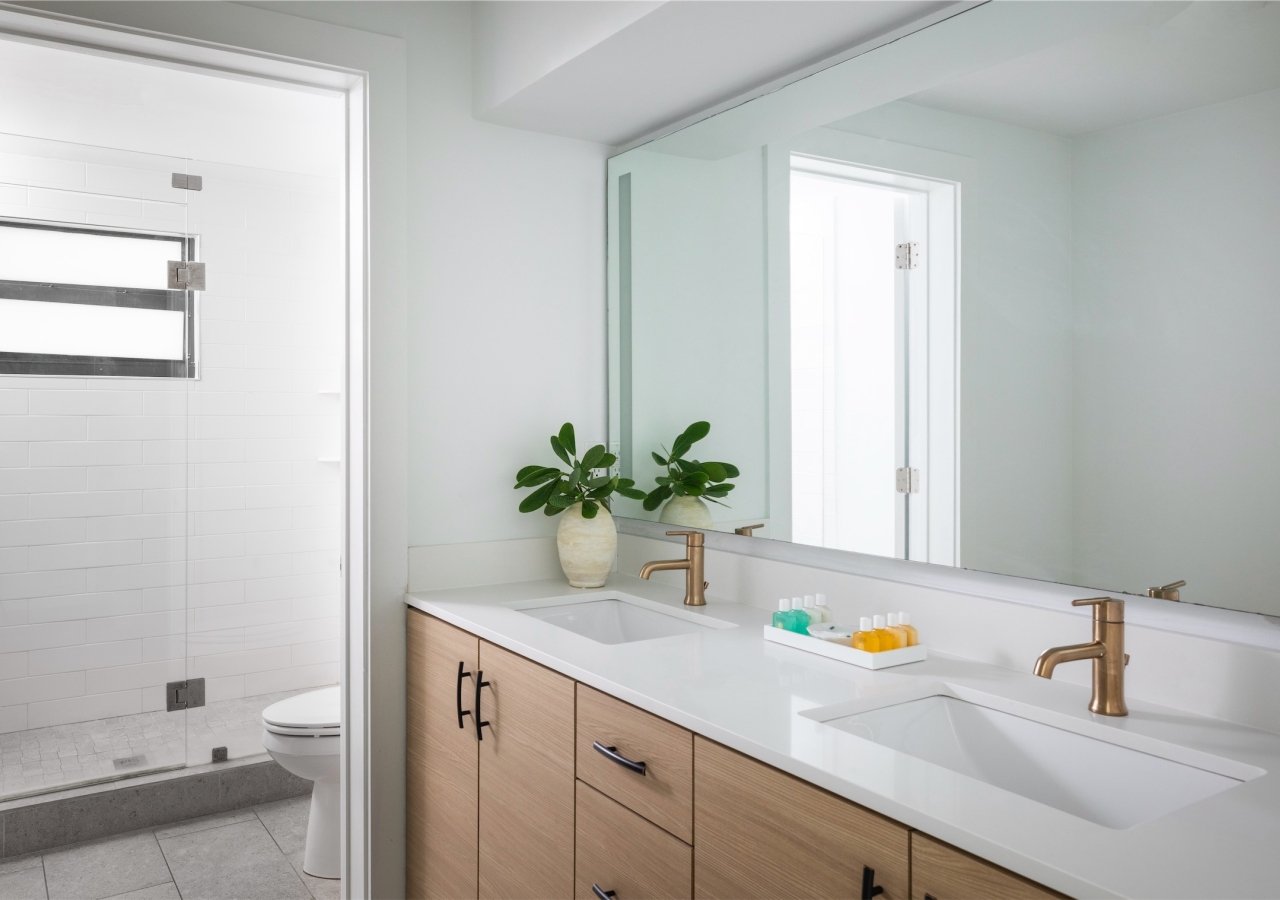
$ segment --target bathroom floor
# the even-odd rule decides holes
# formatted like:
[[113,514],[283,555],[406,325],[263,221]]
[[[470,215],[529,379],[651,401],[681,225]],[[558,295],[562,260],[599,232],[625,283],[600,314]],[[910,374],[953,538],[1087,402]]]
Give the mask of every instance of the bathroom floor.
[[287,691],[220,701],[183,712],[158,711],[27,730],[0,735],[0,796],[12,798],[83,783],[177,766],[210,763],[213,747],[227,747],[230,759],[261,754],[261,713],[266,706],[299,691]]
[[303,796],[56,849],[14,860],[0,860],[0,896],[6,900],[86,900],[90,898],[128,898],[134,900],[324,900],[340,897],[340,881],[307,876],[301,869],[310,798]]

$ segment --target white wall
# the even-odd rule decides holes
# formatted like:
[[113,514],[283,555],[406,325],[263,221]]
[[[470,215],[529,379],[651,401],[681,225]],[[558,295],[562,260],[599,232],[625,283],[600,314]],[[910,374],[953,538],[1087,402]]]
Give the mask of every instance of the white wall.
[[1280,369],[1275,343],[1280,324],[1275,285],[1280,284],[1280,257],[1273,246],[1277,223],[1276,185],[1280,183],[1280,91],[1271,91],[1078,138],[1074,151],[1077,405],[1073,425],[1077,483],[1075,525],[1076,568],[1090,583],[1141,592],[1146,587],[1185,578],[1184,600],[1274,612],[1276,569],[1266,563],[1276,555],[1280,481],[1274,474],[1280,431],[1276,392]]

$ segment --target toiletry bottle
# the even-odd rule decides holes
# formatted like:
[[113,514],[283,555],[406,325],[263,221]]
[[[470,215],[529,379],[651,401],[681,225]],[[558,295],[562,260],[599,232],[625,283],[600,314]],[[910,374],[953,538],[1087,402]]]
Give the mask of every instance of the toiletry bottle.
[[864,616],[860,618],[859,630],[851,636],[851,644],[852,648],[868,652],[877,652],[881,649],[879,636],[872,628],[872,618]]
[[907,646],[913,646],[919,644],[919,638],[917,629],[911,625],[910,616],[908,612],[903,611],[899,613],[899,620],[900,626],[905,632],[907,636]]
[[891,612],[887,616],[887,630],[893,633],[897,640],[897,645],[899,649],[910,645],[909,635],[905,628],[901,627],[899,614]]
[[803,600],[799,597],[792,597],[791,602],[792,610],[790,614],[789,624],[786,627],[790,630],[799,634],[808,635],[808,627],[810,623],[810,616],[804,611],[803,604]]
[[813,594],[806,594],[803,599],[804,607],[804,611],[809,617],[810,621],[810,625],[814,625],[821,624],[821,620],[817,613]]
[[815,601],[815,610],[820,617],[819,621],[824,624],[830,624],[832,621],[832,615],[827,603],[826,595],[822,593],[817,593]]
[[782,598],[778,600],[778,610],[772,614],[771,623],[773,627],[778,628],[786,629],[789,623],[791,605],[791,601],[787,598]]
[[893,632],[889,631],[886,625],[886,619],[884,615],[875,615],[873,618],[873,627],[880,641],[880,651],[897,649],[900,646],[898,638]]

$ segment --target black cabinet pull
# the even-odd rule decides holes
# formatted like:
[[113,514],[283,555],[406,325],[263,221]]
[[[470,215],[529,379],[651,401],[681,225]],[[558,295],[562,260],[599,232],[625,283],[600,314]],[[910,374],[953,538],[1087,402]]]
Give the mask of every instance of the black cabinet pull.
[[868,866],[864,866],[862,881],[861,900],[870,900],[884,892],[884,887],[875,884],[875,870]]
[[467,716],[472,714],[470,710],[464,710],[462,707],[462,683],[464,677],[471,677],[471,673],[465,671],[465,663],[461,661],[458,664],[456,687],[456,705],[458,726],[461,730],[465,727],[463,719]]
[[643,761],[632,760],[618,752],[616,746],[607,746],[598,741],[593,741],[593,748],[608,759],[640,775],[647,775],[647,763]]
[[924,900],[936,900],[936,899],[933,895],[926,893],[924,896]]
[[490,682],[483,680],[483,670],[477,670],[474,677],[474,713],[475,731],[477,740],[483,741],[482,729],[487,726],[491,726],[490,722],[481,718],[481,689],[490,686]]
[[611,900],[616,897],[616,892],[611,890],[606,891],[597,884],[593,882],[592,887],[592,893],[600,900]]

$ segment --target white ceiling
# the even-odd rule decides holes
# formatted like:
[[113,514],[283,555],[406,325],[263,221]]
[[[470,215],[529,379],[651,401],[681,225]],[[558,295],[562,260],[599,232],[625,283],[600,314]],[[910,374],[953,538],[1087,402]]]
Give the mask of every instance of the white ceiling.
[[[526,47],[531,59],[558,59],[557,65],[532,75],[522,87],[512,84],[510,66],[504,73],[503,97],[478,98],[476,116],[495,123],[615,145],[623,144],[954,4],[924,0],[754,0],[750,2],[718,2],[714,0],[683,0],[657,4],[628,4],[611,26],[592,15],[576,50],[566,59],[566,38],[561,30],[554,50]],[[588,4],[534,1],[509,4],[479,4],[474,9],[473,47],[479,67],[511,50],[509,36],[518,31],[534,43],[542,39],[530,19],[570,20]],[[505,41],[501,54],[495,52],[496,42]]]
[[1233,0],[1155,3],[1150,7],[1154,15],[1146,21],[1075,40],[959,78],[908,98],[918,104],[1067,136],[1080,135],[1280,87],[1280,4]]

